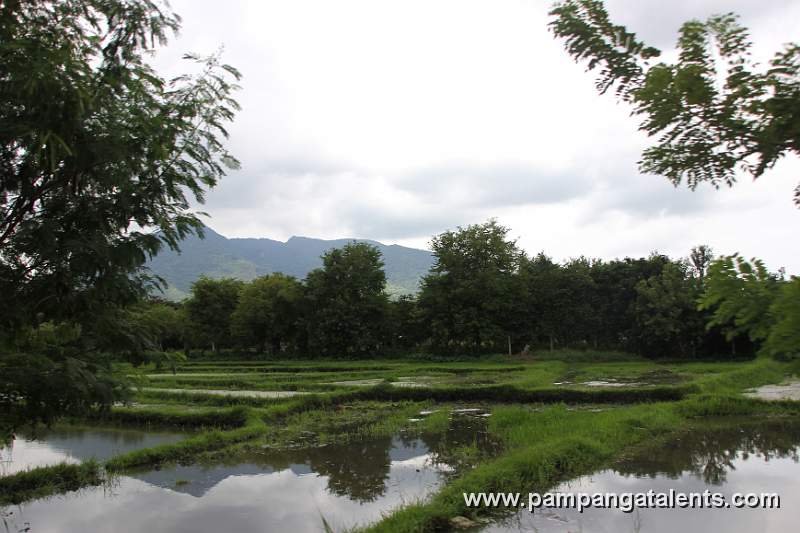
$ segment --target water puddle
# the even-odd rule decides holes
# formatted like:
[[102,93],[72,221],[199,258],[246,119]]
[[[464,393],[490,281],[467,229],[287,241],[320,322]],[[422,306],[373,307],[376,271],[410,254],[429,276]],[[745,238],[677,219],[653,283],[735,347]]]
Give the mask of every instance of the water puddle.
[[227,372],[181,372],[174,374],[170,373],[150,374],[144,375],[148,378],[153,379],[195,378],[214,377],[241,377],[243,373]]
[[651,490],[657,493],[669,493],[670,489],[683,493],[722,493],[730,503],[733,493],[776,493],[781,497],[779,509],[738,509],[732,508],[710,509],[672,508],[668,509],[642,508],[629,513],[616,509],[585,509],[581,514],[575,509],[555,508],[541,509],[532,514],[526,510],[508,519],[496,523],[483,530],[489,532],[534,531],[546,533],[587,532],[637,532],[662,533],[680,531],[684,533],[723,531],[729,533],[794,531],[800,521],[800,509],[795,502],[800,483],[800,424],[783,422],[756,425],[748,421],[719,427],[699,428],[666,446],[645,451],[623,460],[610,469],[564,483],[551,491],[569,493],[646,493]]
[[175,394],[205,394],[234,397],[246,397],[259,398],[276,399],[287,398],[300,395],[311,394],[310,392],[292,391],[268,391],[246,390],[227,390],[183,388],[169,388],[147,387],[142,387],[141,390],[146,391],[152,391],[165,392]]
[[347,386],[375,386],[385,382],[390,385],[395,387],[412,388],[428,387],[437,383],[436,378],[429,376],[419,376],[417,377],[399,377],[394,381],[388,381],[382,378],[367,379],[349,380],[321,383],[324,385]]
[[374,379],[370,379],[348,380],[338,381],[326,383],[321,383],[325,385],[348,386],[373,386],[381,384],[385,381],[383,378],[376,378]]
[[609,378],[608,380],[594,380],[583,382],[582,381],[581,385],[591,387],[639,387],[647,384],[636,382],[621,382],[615,381]]
[[552,384],[556,386],[566,386],[577,385],[595,388],[642,387],[665,385],[673,385],[687,381],[687,376],[662,369],[640,373],[639,375],[628,377],[610,377],[600,378],[583,381],[577,378],[575,372],[570,372],[565,375],[563,381],[557,381]]
[[765,385],[756,389],[752,389],[744,393],[745,396],[771,401],[784,400],[800,400],[800,380],[778,385]]
[[451,431],[435,436],[418,435],[411,432],[347,444],[304,449],[276,450],[267,448],[260,452],[234,458],[227,464],[207,466],[178,466],[140,473],[129,473],[114,480],[110,486],[90,488],[1,510],[9,521],[20,526],[29,523],[31,532],[76,531],[87,533],[108,531],[111,523],[115,532],[180,532],[193,533],[289,531],[296,533],[323,531],[323,519],[337,531],[378,520],[384,514],[400,506],[426,498],[459,468],[457,451],[469,443],[477,446],[474,430],[455,424]]
[[398,377],[397,380],[392,382],[391,385],[395,387],[418,388],[423,388],[438,384],[439,382],[438,378],[431,376],[419,376],[413,377],[406,376],[402,377]]
[[38,431],[35,436],[28,432],[18,434],[14,440],[0,446],[0,476],[11,474],[37,467],[53,465],[64,462],[75,463],[92,458],[103,460],[119,454],[163,444],[173,443],[183,439],[187,435],[175,432],[159,432],[117,428],[82,428],[65,426],[51,429]]

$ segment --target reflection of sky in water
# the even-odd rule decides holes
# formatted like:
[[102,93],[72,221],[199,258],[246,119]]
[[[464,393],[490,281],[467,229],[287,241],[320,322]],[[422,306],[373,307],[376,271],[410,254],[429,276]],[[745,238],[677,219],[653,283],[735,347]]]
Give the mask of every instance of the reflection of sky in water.
[[673,443],[662,451],[656,451],[621,463],[612,470],[607,470],[562,484],[551,492],[586,493],[667,492],[671,489],[684,493],[709,491],[723,493],[729,500],[733,493],[778,493],[781,498],[781,509],[643,509],[627,514],[615,509],[585,509],[582,515],[573,509],[540,509],[531,515],[527,510],[487,528],[484,532],[501,533],[516,531],[532,531],[548,533],[584,532],[698,533],[715,532],[737,533],[797,531],[800,523],[800,506],[796,506],[796,495],[800,487],[800,465],[797,460],[798,429],[783,428],[775,436],[761,431],[755,436],[736,427],[732,432],[700,433],[684,442]]
[[91,458],[104,460],[115,455],[135,450],[178,441],[186,437],[182,433],[148,432],[129,429],[105,428],[58,428],[40,431],[35,440],[26,434],[19,434],[11,445],[4,446],[0,452],[0,475],[5,475],[37,467],[57,464],[62,462],[75,463]]
[[322,516],[338,531],[379,519],[382,513],[426,497],[439,487],[447,467],[431,460],[436,453],[437,440],[395,437],[344,445],[302,450],[269,451],[232,466],[182,466],[120,477],[115,486],[91,488],[49,499],[36,501],[13,508],[16,524],[30,523],[32,532],[158,532],[287,532],[297,533],[322,531]]

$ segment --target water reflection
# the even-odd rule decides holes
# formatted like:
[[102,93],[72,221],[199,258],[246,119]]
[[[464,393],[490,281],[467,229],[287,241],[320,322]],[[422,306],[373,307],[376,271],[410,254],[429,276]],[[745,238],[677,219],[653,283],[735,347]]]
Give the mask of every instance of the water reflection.
[[406,467],[415,471],[424,468],[438,472],[444,469],[434,466],[431,439],[422,437],[406,437],[401,435],[342,445],[290,450],[266,450],[262,453],[248,453],[231,458],[226,464],[177,466],[144,472],[132,472],[127,475],[154,485],[200,498],[230,476],[252,476],[288,472],[297,477],[314,475],[327,479],[325,489],[332,494],[364,503],[373,502],[385,494],[392,467],[398,469]]
[[795,531],[800,519],[800,509],[792,503],[794,496],[800,488],[800,466],[798,452],[800,441],[800,423],[787,421],[760,423],[738,421],[724,425],[708,425],[656,449],[649,449],[621,461],[611,469],[571,481],[554,488],[553,492],[624,493],[653,491],[668,493],[671,489],[685,493],[709,491],[723,493],[729,500],[733,493],[778,493],[781,498],[781,509],[643,509],[627,514],[615,509],[587,509],[580,513],[573,509],[552,508],[539,510],[532,514],[526,511],[492,525],[486,531],[497,533],[514,531],[561,532],[575,531],[590,532],[619,532],[630,531],[655,533],[680,531],[684,533],[718,531],[734,533]]
[[642,453],[619,463],[615,468],[620,474],[651,477],[665,476],[671,479],[677,479],[686,474],[692,474],[710,485],[723,485],[727,480],[727,473],[735,470],[738,461],[746,461],[752,457],[768,462],[775,459],[790,459],[797,463],[800,458],[797,447],[800,442],[800,424],[787,421],[777,421],[767,424],[741,421],[716,428],[708,427],[703,430],[697,429],[678,438],[656,453]]
[[231,531],[242,532],[289,531],[296,533],[322,530],[322,518],[339,530],[374,521],[394,508],[427,497],[458,467],[448,462],[462,446],[479,447],[485,438],[485,419],[466,420],[457,416],[451,429],[443,435],[422,435],[410,432],[342,445],[283,450],[265,449],[230,459],[229,464],[179,466],[144,472],[133,472],[117,478],[112,486],[90,488],[55,498],[40,500],[11,509],[18,524],[30,522],[31,532],[70,531],[88,532],[207,532]]
[[51,429],[41,429],[35,432],[21,432],[14,438],[0,444],[0,476],[11,474],[32,468],[57,464],[62,462],[75,463],[92,458],[99,460],[105,460],[115,455],[139,449],[175,442],[185,438],[185,434],[173,432],[144,431],[134,429],[62,426]]

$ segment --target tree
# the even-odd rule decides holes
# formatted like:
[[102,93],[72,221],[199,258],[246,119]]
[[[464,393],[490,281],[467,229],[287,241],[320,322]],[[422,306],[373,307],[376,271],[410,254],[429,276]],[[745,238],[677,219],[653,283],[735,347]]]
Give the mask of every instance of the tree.
[[389,301],[387,312],[387,342],[397,353],[406,354],[417,348],[427,340],[428,334],[428,327],[422,315],[418,302],[412,295],[402,295],[398,298]]
[[635,340],[639,337],[635,307],[638,294],[635,288],[639,282],[661,274],[663,268],[671,261],[665,256],[653,252],[648,258],[613,260],[608,262],[593,261],[589,273],[595,283],[595,312],[600,319],[595,331],[598,345],[610,348],[636,350]]
[[705,290],[699,301],[699,309],[712,311],[708,327],[718,326],[724,328],[727,340],[731,341],[740,335],[747,335],[751,341],[760,341],[767,338],[774,323],[774,316],[769,312],[777,294],[781,281],[778,276],[769,272],[761,260],[754,259],[750,263],[737,254],[730,256],[723,256],[711,263],[706,280]]
[[194,342],[204,347],[210,347],[215,353],[220,347],[231,346],[232,342],[231,329],[231,318],[238,305],[244,282],[230,278],[214,279],[202,276],[191,285],[191,297],[185,302],[189,324],[190,334]]
[[636,322],[639,327],[636,341],[640,350],[647,355],[672,356],[696,356],[703,334],[703,317],[698,311],[696,302],[699,295],[696,279],[690,276],[687,265],[675,261],[665,265],[660,274],[641,281],[636,285],[637,299],[635,304]]
[[255,346],[262,350],[270,350],[274,356],[280,353],[283,343],[294,339],[297,333],[302,295],[302,285],[293,277],[279,273],[275,273],[257,278],[243,287],[235,310],[231,316],[231,330],[234,337],[249,346]]
[[375,354],[383,344],[388,298],[385,292],[386,278],[380,251],[371,244],[352,242],[341,248],[332,249],[322,256],[323,266],[309,273],[306,280],[306,320],[309,348],[314,355],[341,357],[355,357]]
[[[601,94],[613,88],[618,97],[633,105],[633,113],[642,117],[640,129],[658,138],[657,144],[645,150],[639,165],[642,171],[666,176],[676,186],[685,180],[692,190],[703,181],[718,187],[722,184],[734,185],[737,165],[757,178],[787,154],[800,154],[800,45],[792,42],[774,56],[766,70],[759,70],[750,57],[751,44],[747,31],[738,22],[735,14],[715,15],[705,21],[689,20],[679,30],[677,61],[651,64],[661,54],[658,49],[646,45],[624,27],[612,23],[601,0],[566,0],[555,5],[551,12],[550,28],[556,36],[565,39],[566,50],[577,61],[587,61],[588,70],[601,69],[595,86]],[[795,191],[795,203],[800,207],[800,184]]]
[[708,245],[699,245],[691,249],[689,260],[693,273],[700,285],[702,287],[709,267],[714,258],[713,251]]
[[564,347],[572,342],[586,341],[593,333],[596,314],[593,304],[595,300],[596,290],[595,284],[589,273],[589,263],[584,259],[573,260],[563,266],[556,263],[543,253],[539,253],[535,258],[523,261],[520,274],[524,288],[525,327],[535,343],[541,338],[545,338],[552,352],[558,342]]
[[126,342],[118,338],[120,328],[116,328],[117,334],[111,337],[106,349],[113,353],[120,353],[133,364],[155,363],[157,370],[165,364],[175,370],[178,364],[186,360],[186,354],[180,351],[186,347],[188,333],[186,313],[180,304],[152,298],[128,308],[125,316],[118,318],[130,322],[130,339]]
[[507,239],[508,230],[493,219],[485,223],[467,226],[435,236],[430,244],[436,260],[429,274],[423,279],[419,299],[419,305],[430,328],[434,347],[437,351],[454,351],[465,348],[474,352],[505,349],[515,315],[515,296],[519,289],[517,276],[522,255],[515,242]]
[[[127,335],[136,331],[112,331],[125,323],[123,310],[159,282],[140,267],[163,246],[176,248],[181,238],[202,228],[195,214],[189,211],[189,199],[203,200],[204,191],[238,163],[223,147],[224,124],[233,118],[237,105],[231,97],[239,72],[214,58],[200,59],[201,73],[164,80],[146,62],[147,55],[179,28],[179,18],[155,0],[11,0],[0,4],[0,244],[0,331],[8,339],[18,339],[22,331],[49,323],[78,323],[82,334],[74,342],[84,348],[68,355],[52,354],[46,367],[55,372],[77,366],[109,333]],[[5,353],[17,358],[23,346],[10,342]],[[17,405],[24,405],[26,394],[19,392]],[[87,398],[110,398],[87,392]]]
[[774,302],[770,305],[769,313],[774,323],[768,334],[763,347],[765,353],[774,357],[797,357],[800,353],[800,277],[793,277],[789,282],[782,285]]

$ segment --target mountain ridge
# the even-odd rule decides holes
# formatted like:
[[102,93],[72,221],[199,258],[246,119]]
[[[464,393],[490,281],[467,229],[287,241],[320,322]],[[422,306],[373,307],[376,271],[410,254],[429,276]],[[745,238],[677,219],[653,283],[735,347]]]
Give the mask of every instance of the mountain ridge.
[[169,284],[164,296],[173,300],[180,300],[188,294],[192,282],[202,275],[214,278],[231,277],[248,281],[262,275],[279,272],[302,279],[312,270],[322,265],[321,255],[333,248],[341,247],[350,242],[364,242],[377,247],[382,253],[387,279],[387,289],[390,294],[409,294],[417,292],[419,282],[433,264],[433,257],[430,251],[406,247],[397,244],[387,245],[371,239],[342,238],[338,239],[320,239],[303,236],[293,236],[284,241],[263,237],[227,238],[207,226],[203,230],[205,237],[190,236],[180,243],[180,252],[164,250],[149,261],[146,265],[153,273],[163,278]]

